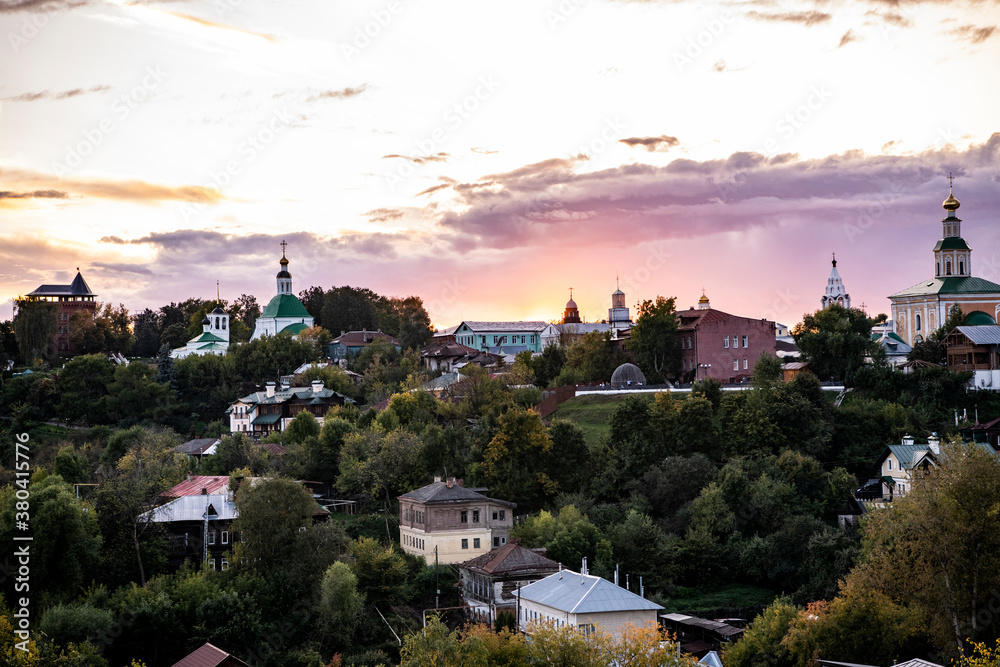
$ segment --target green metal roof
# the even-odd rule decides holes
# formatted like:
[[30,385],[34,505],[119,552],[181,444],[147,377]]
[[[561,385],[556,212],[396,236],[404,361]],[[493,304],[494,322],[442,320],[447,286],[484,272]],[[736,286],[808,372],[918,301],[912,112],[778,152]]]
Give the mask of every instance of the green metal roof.
[[296,296],[289,294],[280,294],[273,297],[262,312],[261,317],[266,318],[293,317],[293,318],[304,317],[311,317],[305,307]]
[[192,341],[193,342],[205,343],[220,342],[226,342],[224,339],[209,332],[205,331]]
[[993,317],[981,311],[973,311],[967,315],[962,324],[966,326],[974,326],[993,325],[997,324]]
[[253,420],[252,425],[266,425],[273,424],[277,422],[281,419],[281,414],[265,414],[257,417]]
[[947,237],[938,241],[934,249],[935,251],[942,250],[971,250],[971,249],[962,237]]
[[894,294],[888,298],[937,294],[976,294],[981,293],[1000,294],[1000,285],[984,279],[969,276],[963,277],[952,276],[945,278],[936,278],[924,281]]
[[299,322],[300,323],[293,323],[286,326],[277,333],[283,334],[287,334],[296,335],[305,329],[309,328],[307,324]]

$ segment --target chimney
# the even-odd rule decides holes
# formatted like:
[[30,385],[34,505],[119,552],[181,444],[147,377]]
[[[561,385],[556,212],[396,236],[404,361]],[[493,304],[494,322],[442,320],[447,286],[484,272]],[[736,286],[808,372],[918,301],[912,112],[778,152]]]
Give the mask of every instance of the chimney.
[[208,495],[208,492],[206,487],[202,487],[201,491],[201,495]]
[[902,444],[907,445],[913,445],[914,443],[914,439],[912,435],[906,434],[902,439]]
[[193,481],[194,476],[193,473],[194,472],[188,472],[187,477],[187,481]]
[[317,394],[321,392],[324,388],[324,384],[323,380],[313,380],[311,384],[313,394]]
[[935,455],[940,455],[940,440],[936,432],[933,432],[931,436],[928,440],[928,445],[931,452]]
[[275,393],[275,384],[272,380],[271,382],[265,382],[265,388],[266,396],[269,398],[273,397]]
[[451,477],[447,479],[446,484],[447,488],[453,488],[455,481],[453,477]]
[[434,482],[436,483],[440,483],[442,480],[441,476],[434,476]]

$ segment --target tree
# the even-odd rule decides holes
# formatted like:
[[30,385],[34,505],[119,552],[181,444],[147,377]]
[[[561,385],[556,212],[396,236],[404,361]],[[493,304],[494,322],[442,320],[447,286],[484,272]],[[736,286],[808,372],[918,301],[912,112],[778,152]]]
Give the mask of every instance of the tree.
[[[160,566],[165,557],[158,527],[152,520],[151,510],[160,502],[159,492],[178,483],[187,467],[184,455],[173,452],[180,439],[167,430],[152,431],[136,426],[127,430],[129,443],[127,451],[114,462],[114,456],[110,457],[113,467],[109,466],[105,469],[105,478],[97,490],[96,503],[98,521],[105,544],[103,555],[108,574],[116,584],[132,580],[135,572],[141,584],[146,584],[147,575]],[[123,564],[130,561],[136,564],[135,571]],[[113,446],[109,438],[109,450]]]
[[172,413],[177,403],[175,394],[167,384],[161,384],[156,381],[154,371],[145,363],[130,363],[115,367],[112,381],[107,386],[106,404],[109,420],[114,422],[150,420],[155,423],[163,423]]
[[33,365],[43,359],[54,359],[56,355],[53,339],[58,331],[56,318],[58,310],[57,304],[32,297],[15,298],[15,310],[12,326],[16,337],[20,358],[24,364]]
[[135,342],[132,352],[137,356],[142,357],[154,357],[161,346],[161,336],[163,332],[162,321],[162,315],[158,312],[147,308],[133,317],[133,327]]
[[134,342],[134,337],[131,330],[132,320],[127,309],[121,303],[116,309],[109,303],[99,304],[93,313],[87,310],[82,310],[73,314],[70,319],[70,339],[76,352],[84,354],[113,352],[124,354],[130,351]]
[[378,425],[365,431],[346,435],[341,452],[337,485],[340,490],[349,493],[363,493],[374,499],[382,497],[386,508],[390,508],[392,498],[426,483],[427,475],[423,461],[423,443],[417,435],[402,429],[386,431]]
[[376,330],[378,326],[378,318],[374,304],[381,298],[369,289],[344,286],[331,289],[326,293],[323,308],[321,312],[322,325],[337,337],[342,332],[357,330]]
[[109,384],[114,380],[115,366],[102,354],[88,354],[72,358],[58,374],[57,384],[61,397],[57,410],[60,417],[68,421],[86,421],[93,424],[107,423],[106,399]]
[[243,483],[236,492],[235,503],[238,516],[233,523],[233,532],[243,536],[236,544],[236,555],[240,567],[263,573],[276,569],[286,569],[288,565],[287,548],[294,540],[300,528],[306,528],[311,524],[317,505],[310,492],[303,485],[288,479],[274,477],[263,479],[253,484]]
[[540,355],[529,356],[530,364],[534,374],[537,385],[541,387],[550,387],[559,375],[566,361],[566,347],[556,344],[550,344],[545,347]]
[[872,350],[871,333],[872,322],[860,309],[847,309],[835,303],[804,318],[792,331],[796,344],[815,375],[822,379],[835,378],[850,384],[855,374],[864,364],[865,358]]
[[[96,573],[100,551],[101,539],[94,514],[75,495],[71,486],[57,475],[49,475],[40,480],[37,475],[30,487],[32,540],[31,547],[31,592],[44,602],[68,601],[80,593]],[[15,518],[18,501],[14,487],[8,486],[0,491],[0,533],[8,544],[16,544],[14,536],[20,534],[15,529]],[[12,576],[8,581],[9,593],[13,593],[14,582]]]
[[182,323],[175,323],[163,328],[160,339],[161,343],[171,349],[175,349],[184,346],[189,339],[186,325]]
[[320,425],[315,416],[309,410],[301,410],[289,423],[285,431],[288,442],[296,444],[303,443],[309,438],[316,438],[320,433]]
[[558,487],[545,470],[539,469],[537,462],[549,454],[553,444],[537,412],[520,408],[511,408],[500,417],[497,431],[484,450],[482,470],[483,478],[493,494],[500,498],[517,498],[518,506],[525,511],[530,512],[539,509],[555,495]]
[[788,649],[782,642],[792,621],[797,617],[798,611],[787,598],[779,598],[758,615],[739,641],[726,646],[723,652],[723,662],[730,667],[755,667],[759,665],[768,665],[774,667],[793,667],[794,661]]
[[665,298],[658,295],[655,301],[645,300],[638,305],[638,315],[635,325],[631,328],[630,339],[625,345],[634,354],[638,365],[643,371],[649,383],[654,384],[662,383],[679,372],[680,366],[680,351],[677,338],[678,321],[675,310],[675,297]]
[[[610,332],[591,331],[569,345],[566,351],[566,362],[563,367],[562,374],[571,369],[576,372],[581,382],[608,382],[616,368],[626,361],[626,357],[612,340]],[[562,381],[557,377],[557,384],[571,384],[571,382]]]
[[338,648],[348,645],[355,629],[360,621],[366,597],[359,592],[357,578],[345,562],[336,562],[327,569],[320,585],[320,597],[319,608],[322,618],[322,631],[324,638],[328,639]]
[[357,588],[369,599],[380,604],[396,604],[405,599],[408,574],[406,561],[393,543],[385,547],[373,538],[361,537],[352,544],[350,551],[353,558],[352,570],[357,580]]
[[904,496],[896,498],[888,509],[871,514],[864,531],[861,562],[848,578],[848,584],[883,592],[894,602],[921,610],[929,620],[928,628],[938,649],[953,656],[963,652],[967,643],[995,637],[996,629],[980,620],[992,616],[996,590],[1000,589],[1000,532],[996,528],[996,514],[1000,505],[1000,461],[993,452],[974,444],[944,444],[937,463],[925,472],[915,471],[910,490]]

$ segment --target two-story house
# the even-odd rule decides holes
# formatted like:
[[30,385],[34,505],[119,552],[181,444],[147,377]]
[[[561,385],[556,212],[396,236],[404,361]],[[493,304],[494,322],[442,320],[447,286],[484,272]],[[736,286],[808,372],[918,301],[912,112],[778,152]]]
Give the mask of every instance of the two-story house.
[[515,540],[488,553],[459,564],[459,573],[463,600],[468,607],[471,620],[492,624],[500,611],[508,611],[516,618],[516,599],[512,592],[518,588],[533,583],[559,570],[559,563],[544,556],[544,549],[526,549]]
[[433,483],[399,496],[400,514],[400,543],[405,552],[424,557],[429,565],[436,561],[441,564],[459,563],[488,552],[493,548],[507,544],[516,503],[490,498],[474,490],[466,488],[452,477],[444,481],[436,476]]
[[561,626],[578,627],[585,635],[600,631],[618,635],[629,624],[639,627],[657,623],[657,614],[663,607],[641,596],[600,577],[563,569],[558,572],[513,592],[519,603],[518,623],[521,630],[530,633],[530,625],[535,622],[549,622]]
[[502,355],[514,355],[526,350],[536,353],[542,352],[541,334],[547,325],[542,321],[491,322],[481,321],[463,321],[454,332],[456,342],[475,349]]
[[883,498],[891,501],[894,496],[904,496],[909,491],[912,481],[912,474],[915,469],[926,469],[930,466],[936,465],[935,459],[940,453],[940,442],[935,433],[925,444],[916,444],[912,436],[905,435],[900,445],[890,445],[884,450],[877,463],[882,487]]
[[313,380],[310,387],[292,387],[285,383],[277,388],[274,382],[266,382],[263,391],[256,391],[233,402],[227,410],[230,422],[231,433],[244,432],[256,440],[274,431],[283,431],[297,414],[304,410],[310,412],[319,422],[330,408],[354,402],[354,400],[330,389],[325,388],[322,380]]
[[355,358],[368,347],[377,342],[393,346],[397,351],[401,350],[401,345],[395,337],[380,331],[361,330],[357,331],[343,332],[327,344],[327,354],[330,359],[335,362],[342,360]]

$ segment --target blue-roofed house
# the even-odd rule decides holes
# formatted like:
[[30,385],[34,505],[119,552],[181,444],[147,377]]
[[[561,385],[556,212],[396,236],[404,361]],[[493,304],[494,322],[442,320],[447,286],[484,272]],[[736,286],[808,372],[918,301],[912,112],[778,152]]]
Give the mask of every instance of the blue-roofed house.
[[892,367],[898,367],[907,361],[907,357],[913,348],[904,341],[899,335],[894,332],[873,333],[871,337],[873,342],[884,349],[886,356],[886,360]]
[[531,624],[537,622],[550,622],[560,626],[575,626],[587,635],[599,630],[617,635],[629,624],[639,627],[657,623],[657,614],[663,607],[600,577],[564,569],[512,593],[519,599],[519,628],[529,634]]
[[926,468],[935,464],[935,457],[940,454],[940,442],[935,434],[925,443],[921,444],[915,443],[913,436],[905,435],[899,445],[889,445],[883,452],[878,462],[879,474],[881,480],[883,496],[891,501],[894,496],[904,496],[910,489],[913,469]]

